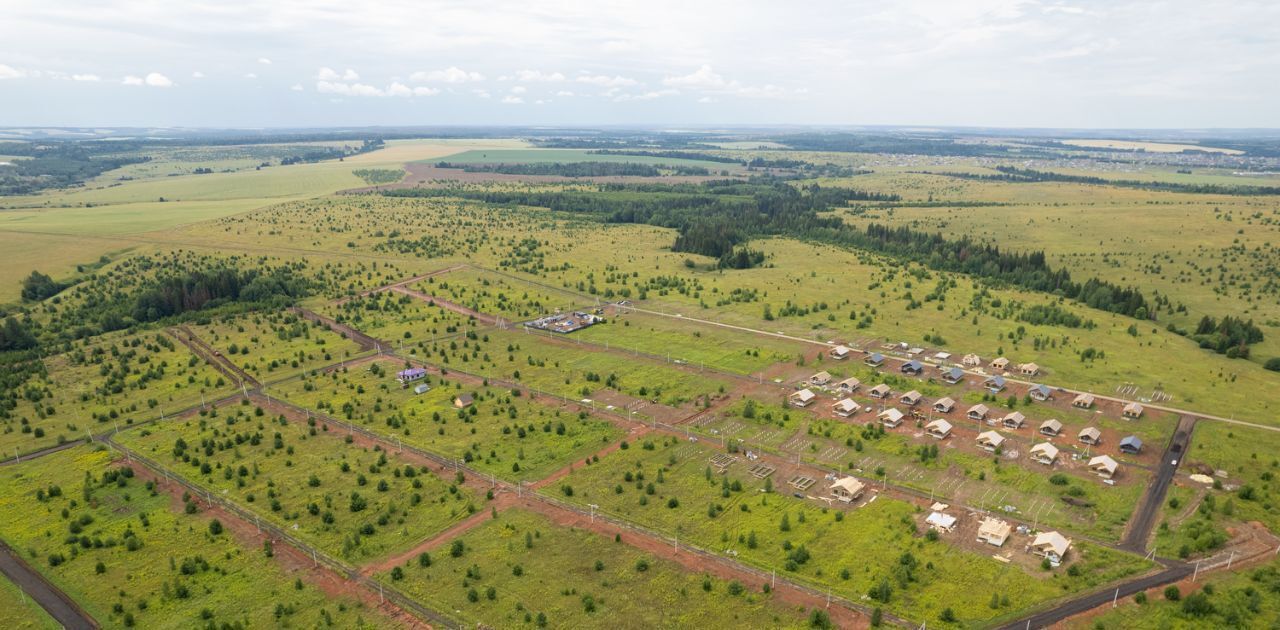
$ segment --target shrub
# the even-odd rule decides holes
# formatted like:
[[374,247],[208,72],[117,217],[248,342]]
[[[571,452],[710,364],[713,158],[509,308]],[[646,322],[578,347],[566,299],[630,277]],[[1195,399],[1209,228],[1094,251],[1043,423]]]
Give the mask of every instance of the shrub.
[[1171,601],[1178,601],[1180,598],[1180,592],[1179,588],[1175,585],[1169,585],[1164,591],[1164,596],[1166,600]]

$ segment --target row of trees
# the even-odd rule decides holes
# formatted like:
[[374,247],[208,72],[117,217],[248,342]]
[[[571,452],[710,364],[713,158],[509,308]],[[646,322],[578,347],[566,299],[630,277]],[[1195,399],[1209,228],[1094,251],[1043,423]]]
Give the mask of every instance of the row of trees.
[[955,172],[935,173],[963,179],[972,179],[1018,183],[1057,182],[1104,185],[1162,191],[1201,194],[1247,195],[1280,195],[1280,187],[1270,186],[1260,186],[1182,183],[1157,181],[1110,179],[1095,176],[1073,175],[1009,166],[996,166],[997,174],[980,174]]

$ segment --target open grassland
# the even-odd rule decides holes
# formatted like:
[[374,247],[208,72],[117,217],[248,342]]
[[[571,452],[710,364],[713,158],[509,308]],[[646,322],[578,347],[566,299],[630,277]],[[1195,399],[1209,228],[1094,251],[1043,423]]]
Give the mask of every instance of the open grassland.
[[203,398],[211,400],[231,390],[230,383],[219,373],[183,346],[159,331],[132,334],[116,333],[96,338],[82,346],[44,359],[46,376],[33,378],[25,383],[20,391],[9,392],[14,408],[3,410],[3,431],[0,435],[0,447],[7,456],[33,451],[68,440],[82,439],[89,432],[97,433],[151,419],[200,403]]
[[380,578],[433,607],[454,612],[471,623],[494,627],[595,627],[800,628],[809,625],[805,613],[772,601],[770,595],[716,578],[690,573],[671,561],[660,559],[593,532],[561,527],[538,515],[511,509],[460,537],[452,548],[442,548],[410,561],[396,575],[388,574]]
[[[394,379],[394,373],[404,367],[390,360],[287,382],[272,388],[272,394],[309,408],[316,409],[419,448],[454,459],[466,461],[470,466],[507,480],[535,480],[594,453],[622,435],[622,431],[606,421],[534,401],[530,397],[490,387],[465,387],[459,382],[431,376],[403,388]],[[455,405],[456,396],[473,395],[474,403],[463,410]],[[414,393],[419,384],[432,388],[424,394]]]
[[248,627],[289,626],[386,627],[392,623],[350,599],[326,594],[286,573],[260,550],[244,548],[227,530],[211,525],[211,519],[198,513],[184,514],[171,508],[172,497],[158,494],[111,463],[108,453],[82,446],[4,470],[0,488],[0,536],[105,627],[187,628],[224,623]]
[[413,288],[426,294],[456,303],[485,314],[497,316],[513,321],[531,320],[555,312],[594,307],[596,302],[573,292],[555,290],[488,271],[469,268],[462,268],[439,278],[430,278],[415,284]]
[[1123,599],[1117,608],[1107,608],[1094,615],[1088,615],[1067,621],[1066,627],[1074,629],[1090,628],[1094,630],[1225,628],[1271,628],[1280,623],[1280,599],[1274,596],[1280,588],[1280,562],[1274,561],[1262,566],[1236,573],[1225,573],[1199,578],[1202,585],[1195,589],[1181,585],[1179,598],[1171,599],[1162,591],[1153,591],[1138,598]]
[[22,592],[18,586],[0,575],[0,626],[8,629],[19,630],[54,630],[61,627],[42,607]]
[[[1275,376],[1253,362],[1229,359],[1198,348],[1194,342],[1165,330],[1161,322],[1144,323],[1039,294],[988,287],[962,276],[929,271],[914,265],[892,265],[866,254],[785,239],[768,239],[752,244],[770,255],[766,267],[742,271],[707,271],[705,259],[669,251],[672,231],[644,226],[608,226],[575,220],[559,220],[541,211],[514,212],[439,199],[341,199],[285,205],[209,224],[200,229],[252,235],[263,243],[299,244],[335,250],[346,248],[378,255],[392,230],[424,235],[425,248],[412,250],[440,269],[464,253],[477,265],[504,268],[554,287],[604,299],[630,299],[651,308],[824,341],[906,341],[961,354],[972,351],[984,357],[1009,356],[1015,363],[1033,361],[1044,367],[1044,382],[1109,394],[1126,384],[1136,385],[1139,397],[1150,397],[1158,390],[1172,397],[1171,403],[1211,413],[1228,409],[1238,418],[1270,423],[1278,403],[1270,393]],[[1069,327],[1021,320],[1031,307],[1062,309],[1092,326]],[[511,246],[536,233],[539,245],[516,256]],[[606,260],[618,269],[613,273],[597,273],[582,261]],[[330,217],[331,231],[317,229],[316,216]],[[735,294],[754,298],[722,303]]]
[[490,360],[455,364],[460,369],[492,377],[514,380],[524,385],[569,398],[591,398],[599,389],[609,389],[633,398],[653,401],[675,407],[721,393],[732,384],[726,378],[707,373],[680,370],[656,360],[587,348],[580,348],[564,343],[556,343],[537,335],[509,330],[494,330],[487,333],[490,343],[474,346],[472,353],[492,353]]
[[1229,154],[1240,154],[1244,152],[1237,150],[1212,147],[1195,144],[1186,144],[1139,141],[1113,140],[1070,139],[1060,141],[1069,145],[1090,148],[1104,148],[1164,153],[1175,153],[1187,151],[1198,151]]
[[378,558],[402,549],[453,524],[482,506],[469,490],[407,463],[392,454],[350,446],[342,437],[280,418],[272,419],[242,405],[188,421],[166,422],[119,435],[120,442],[170,467],[174,473],[235,502],[335,556],[350,560]]
[[[853,511],[831,510],[784,495],[761,492],[766,484],[736,468],[723,476],[713,472],[708,462],[714,451],[673,439],[637,443],[572,473],[558,486],[543,490],[575,502],[599,504],[602,510],[707,548],[734,554],[739,560],[826,588],[853,601],[874,590],[884,608],[912,619],[935,619],[949,606],[958,620],[972,622],[1006,615],[1051,598],[1088,588],[1144,570],[1150,565],[1138,558],[1077,542],[1077,569],[1026,574],[1017,563],[1005,564],[946,542],[921,536],[915,520],[916,506],[882,496]],[[997,592],[1008,599],[971,596],[979,584],[984,593]]]
[[1210,496],[1216,496],[1220,508],[1230,501],[1235,518],[1245,522],[1258,521],[1264,524],[1272,531],[1280,531],[1280,433],[1202,421],[1196,425],[1193,438],[1186,459],[1192,465],[1203,464],[1213,471],[1225,471],[1228,478],[1220,480],[1224,489],[1210,491]]
[[360,298],[355,298],[338,305],[323,301],[313,306],[315,311],[340,323],[349,325],[363,333],[414,354],[423,350],[437,338],[456,337],[476,327],[470,318],[414,297],[393,292],[383,292]]

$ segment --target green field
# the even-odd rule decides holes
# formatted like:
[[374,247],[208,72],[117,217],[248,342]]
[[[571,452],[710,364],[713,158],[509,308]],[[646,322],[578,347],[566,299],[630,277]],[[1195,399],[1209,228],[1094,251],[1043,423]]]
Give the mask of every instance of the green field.
[[489,627],[535,627],[545,625],[560,627],[740,628],[808,628],[807,611],[790,609],[759,592],[757,585],[735,585],[734,589],[744,588],[735,596],[726,580],[690,573],[671,561],[660,559],[595,533],[559,526],[531,512],[511,510],[458,538],[464,547],[456,557],[448,547],[429,552],[426,567],[416,558],[406,563],[399,578],[387,572],[380,579],[439,609],[450,610],[468,622]]
[[119,474],[105,451],[80,447],[4,470],[0,491],[0,536],[56,585],[73,598],[104,627],[190,628],[211,622],[258,626],[335,624],[340,627],[391,626],[390,620],[350,599],[330,597],[265,557],[261,549],[248,548],[226,531],[212,535],[208,516],[175,511],[173,498],[150,491],[141,481]]
[[[427,384],[432,388],[424,394],[415,394],[413,388],[401,388],[393,374],[403,367],[390,360],[377,362],[377,373],[367,365],[273,386],[273,395],[363,425],[379,433],[427,451],[468,462],[470,466],[508,480],[536,480],[579,459],[585,458],[622,435],[622,431],[607,421],[582,414],[491,387],[469,388],[458,382],[435,377],[413,384]],[[461,394],[473,394],[476,403],[464,411],[454,407],[454,398]]]
[[[701,166],[717,172],[721,170],[741,170],[738,165],[711,161],[651,156],[602,154],[579,149],[486,149],[468,151],[448,156],[444,161],[454,164],[504,163],[513,164],[518,163],[625,162],[656,165],[658,164],[692,166]],[[442,160],[430,159],[430,163]]]
[[1199,578],[1203,585],[1193,592],[1185,588],[1177,601],[1168,600],[1161,589],[1146,595],[1145,603],[1138,603],[1132,598],[1121,601],[1118,608],[1105,610],[1102,614],[1066,624],[1070,628],[1089,628],[1097,630],[1224,628],[1268,628],[1280,623],[1280,600],[1273,595],[1280,586],[1280,564],[1274,561],[1260,567],[1229,574],[1220,574]]
[[118,436],[120,443],[171,468],[177,474],[236,503],[335,556],[351,561],[374,559],[409,547],[419,540],[440,531],[483,506],[470,490],[406,462],[397,455],[351,447],[340,436],[256,414],[242,406],[195,420],[166,422]]

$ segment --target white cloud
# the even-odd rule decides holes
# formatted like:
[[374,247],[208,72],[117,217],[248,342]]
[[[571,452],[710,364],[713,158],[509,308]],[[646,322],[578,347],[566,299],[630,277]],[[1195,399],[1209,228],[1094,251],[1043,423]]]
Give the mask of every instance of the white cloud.
[[264,65],[271,65],[272,61],[268,58],[262,57],[257,58],[257,63]]
[[561,97],[573,97],[574,93],[570,91],[565,91],[564,90],[556,92],[556,96]]
[[472,71],[465,71],[455,66],[451,66],[443,70],[423,71],[415,72],[410,75],[410,80],[416,82],[432,82],[455,83],[477,82],[485,80],[485,76],[480,73]]
[[131,75],[126,75],[122,80],[122,85],[133,86],[140,86],[144,85],[144,80],[139,77]]
[[349,82],[359,80],[359,75],[353,70],[349,68],[341,73],[327,67],[321,67],[318,71],[316,77],[318,81],[329,81],[327,82],[344,81]]
[[344,96],[367,97],[393,97],[432,96],[440,93],[438,89],[423,87],[411,87],[399,82],[393,82],[384,89],[372,85],[360,83],[349,83],[338,81],[322,81],[316,81],[316,89],[318,93],[336,94]]
[[675,89],[665,89],[663,90],[649,91],[637,94],[627,93],[619,94],[612,99],[616,102],[640,101],[651,100],[679,94],[679,91]]
[[604,75],[583,75],[577,77],[575,80],[580,83],[585,83],[605,87],[633,86],[639,83],[637,80],[619,75],[612,76]]
[[486,99],[492,98],[489,91],[482,89],[475,89],[471,92],[479,98]]
[[528,91],[524,86],[515,86],[510,89],[510,93],[515,94],[522,94]]
[[80,82],[97,82],[101,81],[101,77],[95,74],[72,74],[71,77],[72,80]]
[[0,64],[0,80],[22,78],[28,75],[24,70],[22,70],[4,64]]
[[206,75],[203,72],[199,71],[193,71],[191,75],[193,79],[200,79],[205,78]]
[[698,103],[708,104],[718,102],[715,98],[709,96],[705,96],[698,99],[697,100]]
[[255,73],[246,73],[243,78],[250,79],[257,79],[258,75]]
[[565,76],[558,72],[546,73],[536,70],[520,70],[515,73],[516,80],[523,82],[562,82],[566,80]]
[[501,102],[504,104],[520,104],[524,103],[523,98],[516,96],[504,96]]
[[805,90],[799,90],[792,92],[773,84],[755,85],[747,85],[735,80],[728,79],[722,75],[714,71],[710,65],[703,64],[699,69],[689,74],[680,76],[669,76],[663,79],[663,84],[672,87],[681,87],[714,94],[731,95],[752,98],[781,98],[805,92]]
[[304,87],[299,83],[297,83],[288,88],[292,91],[303,91]]
[[175,84],[166,76],[156,72],[151,72],[146,75],[145,80],[146,85],[153,87],[171,87]]

